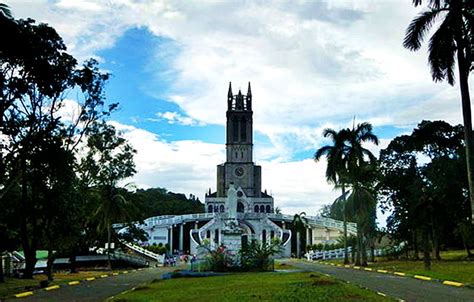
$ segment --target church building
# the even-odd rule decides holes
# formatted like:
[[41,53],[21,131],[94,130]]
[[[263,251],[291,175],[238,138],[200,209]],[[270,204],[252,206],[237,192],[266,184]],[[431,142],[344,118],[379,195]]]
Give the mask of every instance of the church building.
[[[197,248],[206,239],[215,247],[224,245],[237,253],[241,246],[252,240],[264,243],[277,237],[283,248],[283,257],[289,257],[303,252],[299,241],[303,239],[306,244],[325,243],[333,243],[342,235],[343,227],[342,222],[327,218],[316,216],[307,216],[308,224],[303,234],[297,234],[293,226],[293,216],[275,212],[274,199],[266,191],[262,192],[262,168],[254,163],[253,154],[253,125],[252,96],[251,87],[249,82],[247,94],[243,95],[240,89],[235,96],[230,83],[227,97],[226,148],[226,162],[217,166],[216,188],[213,193],[210,188],[205,197],[205,213],[196,214],[149,217],[141,227],[147,232],[149,240],[144,244],[169,244],[171,250],[186,253],[197,253]],[[348,234],[356,234],[356,225],[348,222]]]

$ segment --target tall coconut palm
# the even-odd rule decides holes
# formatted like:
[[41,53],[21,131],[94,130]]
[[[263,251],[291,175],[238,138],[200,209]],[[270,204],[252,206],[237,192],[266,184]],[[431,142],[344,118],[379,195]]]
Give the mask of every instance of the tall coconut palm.
[[327,161],[326,178],[328,182],[333,184],[337,187],[340,187],[342,191],[341,199],[343,206],[342,213],[343,211],[343,225],[344,231],[343,235],[344,239],[344,263],[347,264],[349,263],[347,248],[347,218],[345,206],[346,204],[346,192],[345,187],[347,176],[347,168],[348,158],[347,153],[348,149],[345,143],[347,138],[348,129],[338,131],[328,128],[323,131],[323,137],[331,139],[332,143],[333,144],[324,146],[317,150],[314,155],[314,159],[317,163],[325,155]]
[[371,143],[378,145],[379,141],[376,135],[372,132],[373,128],[371,124],[366,122],[357,125],[347,131],[345,135],[348,169],[348,179],[352,188],[352,192],[348,199],[346,206],[350,208],[352,213],[356,218],[358,227],[357,238],[358,236],[358,256],[356,259],[356,265],[367,265],[364,239],[368,232],[371,217],[376,205],[375,199],[369,187],[373,183],[376,163],[376,159],[372,152],[363,146],[364,143]]
[[[419,50],[423,41],[435,22],[439,25],[429,40],[428,51],[428,61],[431,68],[431,75],[435,82],[446,80],[450,85],[454,85],[455,79],[455,66],[457,61],[459,83],[463,115],[465,147],[471,209],[471,221],[474,214],[474,178],[472,151],[472,126],[471,109],[468,80],[469,73],[473,66],[474,36],[474,2],[469,0],[428,0],[427,9],[412,20],[407,29],[403,44],[407,48],[413,51]],[[422,5],[423,0],[412,0],[415,6]]]

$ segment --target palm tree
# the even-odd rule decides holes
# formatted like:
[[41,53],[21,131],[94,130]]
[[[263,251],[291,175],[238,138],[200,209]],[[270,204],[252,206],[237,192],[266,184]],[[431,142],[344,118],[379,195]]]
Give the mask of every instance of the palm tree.
[[10,9],[9,6],[3,3],[0,3],[0,17],[5,18],[12,19],[13,17]]
[[345,143],[347,136],[348,129],[337,131],[328,128],[323,131],[323,137],[331,139],[333,145],[326,145],[317,150],[314,155],[314,159],[317,163],[324,155],[327,161],[326,178],[328,182],[333,184],[337,187],[341,187],[342,193],[340,200],[343,205],[342,210],[343,214],[344,242],[344,263],[347,264],[349,263],[347,248],[347,218],[345,206],[346,202],[346,192],[345,187],[347,176],[347,147]]
[[308,225],[308,221],[306,217],[305,218],[306,214],[305,212],[300,212],[302,213],[296,214],[294,215],[293,220],[293,225],[296,232],[296,242],[297,254],[297,258],[300,258],[301,250],[301,231],[306,229]]
[[358,253],[356,260],[356,265],[361,265],[360,260],[362,255],[362,267],[367,265],[364,239],[371,225],[371,221],[372,215],[376,206],[376,202],[369,187],[373,182],[375,174],[375,167],[377,162],[375,156],[367,149],[363,147],[363,143],[370,142],[378,145],[379,142],[377,136],[372,131],[372,124],[365,122],[353,127],[351,130],[347,130],[345,137],[347,146],[346,147],[348,167],[348,179],[352,188],[352,192],[348,199],[346,207],[350,208],[357,221]]
[[108,187],[103,191],[106,191],[103,195],[101,202],[96,212],[96,216],[99,220],[98,228],[99,232],[107,231],[107,247],[108,267],[110,271],[112,269],[111,262],[111,254],[112,230],[112,226],[113,222],[118,221],[125,221],[128,216],[130,205],[128,201],[124,197],[122,194],[116,193],[113,187]]
[[[413,51],[419,50],[423,41],[435,22],[440,21],[438,27],[430,39],[428,49],[429,53],[428,60],[431,70],[432,79],[436,82],[446,80],[450,85],[454,85],[455,77],[455,65],[457,61],[463,116],[466,159],[471,207],[471,222],[474,215],[474,193],[472,151],[472,126],[471,109],[468,80],[469,73],[473,66],[474,34],[474,1],[460,0],[428,0],[427,9],[412,20],[407,29],[403,44],[407,48]],[[418,6],[422,4],[423,0],[413,0],[413,5]]]

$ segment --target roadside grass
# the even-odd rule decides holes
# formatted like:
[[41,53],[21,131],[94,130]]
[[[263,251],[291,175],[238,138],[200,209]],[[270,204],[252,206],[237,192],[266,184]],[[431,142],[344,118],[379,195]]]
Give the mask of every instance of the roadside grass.
[[[382,269],[391,272],[403,272],[412,275],[424,275],[436,279],[454,281],[474,285],[474,261],[466,260],[466,254],[464,250],[454,250],[452,251],[445,251],[441,252],[442,261],[432,260],[430,271],[425,270],[423,262],[421,258],[417,261],[413,260],[388,260],[384,258],[376,258],[376,262],[373,263],[369,262],[369,267],[377,269]],[[342,264],[343,260],[329,260],[323,262],[330,263]]]
[[[0,299],[2,299],[13,296],[13,295],[23,291],[39,289],[39,282],[47,279],[46,275],[42,274],[40,275],[35,275],[33,279],[25,279],[11,278],[7,277],[4,283],[0,283]],[[60,271],[54,274],[54,281],[51,282],[50,285],[61,285],[65,284],[70,281],[80,281],[86,278],[93,277],[99,277],[104,274],[111,274],[111,271],[80,271],[77,273],[71,273]]]
[[289,264],[285,262],[275,261],[274,268],[276,270],[294,270],[299,269],[299,268]]
[[243,273],[212,277],[194,278],[185,278],[166,280],[157,280],[153,282],[136,288],[132,291],[126,292],[113,298],[112,301],[119,302],[172,301],[191,301],[195,302],[226,301],[334,301],[394,301],[390,298],[380,296],[373,292],[315,273],[273,273]]

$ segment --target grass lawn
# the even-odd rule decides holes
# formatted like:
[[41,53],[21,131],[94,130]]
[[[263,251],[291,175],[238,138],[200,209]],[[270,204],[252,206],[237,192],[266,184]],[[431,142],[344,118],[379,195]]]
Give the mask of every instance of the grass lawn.
[[[25,291],[37,289],[39,288],[39,281],[47,279],[46,275],[42,274],[40,275],[35,275],[33,279],[26,279],[6,278],[6,283],[0,283],[0,299],[8,297],[20,292]],[[82,280],[89,277],[98,277],[104,274],[110,274],[110,271],[80,271],[80,272],[73,274],[66,272],[58,272],[54,274],[54,280],[50,285],[60,284],[58,285],[64,284],[70,281]]]
[[167,280],[156,280],[150,284],[141,286],[132,291],[120,295],[111,300],[116,302],[135,301],[191,301],[196,302],[203,301],[207,302],[216,301],[237,301],[241,302],[248,301],[355,301],[394,301],[389,298],[380,296],[373,292],[314,273],[275,273],[241,273],[222,276],[195,278],[183,278]]
[[299,269],[299,268],[284,262],[276,261],[275,260],[274,269],[277,270],[295,270]]
[[[474,261],[465,260],[466,255],[465,251],[455,250],[457,251],[447,251],[441,252],[441,257],[443,260],[439,261],[433,260],[431,266],[431,271],[424,270],[424,265],[422,260],[417,261],[409,260],[387,260],[379,257],[375,263],[369,263],[369,267],[380,269],[384,269],[392,272],[395,271],[402,272],[414,275],[425,275],[437,279],[455,281],[470,284],[474,284]],[[336,263],[342,263],[342,259],[335,261],[330,261]]]

